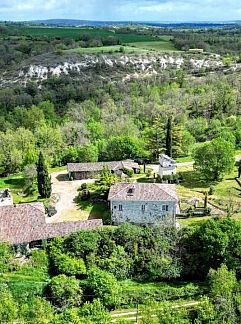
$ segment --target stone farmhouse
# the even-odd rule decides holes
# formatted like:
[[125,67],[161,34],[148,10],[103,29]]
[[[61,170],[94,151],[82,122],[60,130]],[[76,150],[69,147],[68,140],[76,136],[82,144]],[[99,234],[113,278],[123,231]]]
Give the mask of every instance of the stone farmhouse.
[[177,165],[175,160],[174,160],[168,156],[164,154],[160,154],[159,157],[159,174],[161,179],[164,177],[162,176],[175,175],[176,173]]
[[5,189],[0,191],[0,206],[5,206],[14,204],[13,203],[13,199],[11,193],[9,189]]
[[179,202],[175,185],[171,185],[154,183],[115,183],[110,189],[108,198],[110,205],[113,224],[122,224],[128,222],[136,224],[157,224],[162,223],[171,225],[175,225],[176,219],[176,214],[179,213]]
[[8,242],[17,247],[31,247],[41,245],[41,241],[63,236],[85,229],[94,229],[102,226],[102,221],[101,219],[73,222],[51,223],[46,223],[46,218],[44,205],[41,203],[27,203],[23,204],[4,206],[0,207],[0,241]]
[[93,179],[97,177],[100,173],[104,166],[108,167],[112,172],[123,178],[125,177],[123,170],[127,169],[129,170],[133,170],[135,174],[136,173],[140,173],[140,167],[138,164],[131,160],[128,160],[124,161],[107,162],[85,163],[70,163],[67,165],[69,177],[71,179],[77,180],[88,179]]

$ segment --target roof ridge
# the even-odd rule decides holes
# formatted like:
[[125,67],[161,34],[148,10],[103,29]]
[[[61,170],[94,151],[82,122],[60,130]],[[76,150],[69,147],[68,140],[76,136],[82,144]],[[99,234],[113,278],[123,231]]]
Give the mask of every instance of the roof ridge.
[[116,183],[112,186],[114,187],[115,186],[121,185],[119,184],[127,185],[125,187],[121,189],[117,192],[116,192],[112,198],[116,196],[118,196],[116,195],[122,192],[127,189],[129,185],[134,184],[132,183]]
[[[167,192],[168,191],[164,189],[166,185],[167,186],[167,184],[155,183],[155,184],[159,189],[163,191],[168,195],[176,200],[177,200],[177,197],[171,193]],[[172,187],[176,189],[174,184],[168,184],[169,187],[170,185],[170,189]],[[164,188],[160,188],[163,186]]]

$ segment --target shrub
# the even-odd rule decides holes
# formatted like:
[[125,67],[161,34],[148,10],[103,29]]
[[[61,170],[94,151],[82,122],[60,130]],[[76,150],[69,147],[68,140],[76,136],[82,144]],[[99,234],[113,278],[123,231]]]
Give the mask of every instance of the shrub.
[[80,190],[86,190],[88,187],[87,183],[83,183],[80,188]]
[[31,253],[31,265],[35,268],[46,270],[47,273],[48,267],[48,258],[47,253],[43,250],[32,250]]
[[83,260],[84,259],[71,257],[66,254],[57,254],[57,255],[53,257],[53,262],[55,267],[57,271],[57,273],[69,275],[85,275],[86,273],[86,268]]
[[62,308],[75,307],[77,307],[81,305],[82,301],[82,294],[83,294],[82,290],[79,285],[79,281],[76,278],[72,277],[68,277],[64,275],[58,275],[60,276],[53,277],[49,285],[49,288],[51,296],[54,304]]
[[90,199],[90,191],[86,189],[85,189],[81,191],[79,195],[79,199],[82,201],[86,201]]
[[7,272],[9,269],[9,264],[11,260],[13,257],[13,252],[11,247],[10,244],[4,243],[0,243],[0,272]]
[[213,195],[216,191],[215,187],[213,186],[212,186],[209,188],[208,195]]
[[120,289],[119,283],[118,283],[116,278],[111,274],[96,267],[95,267],[90,270],[88,280],[88,285],[89,287],[93,292],[96,298],[100,298],[102,301],[104,306],[111,308],[118,306],[120,301],[119,297]]
[[123,168],[122,170],[127,176],[131,178],[134,174],[134,171],[130,169],[126,168]]

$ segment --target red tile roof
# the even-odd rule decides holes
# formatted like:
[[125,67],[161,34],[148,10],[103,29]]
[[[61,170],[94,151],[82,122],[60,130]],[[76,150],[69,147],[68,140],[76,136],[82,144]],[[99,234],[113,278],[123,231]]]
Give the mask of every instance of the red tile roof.
[[108,200],[117,200],[140,201],[174,201],[178,202],[178,197],[176,191],[176,186],[171,184],[147,183],[115,183],[110,189]]
[[45,220],[45,210],[42,203],[31,203],[29,204],[23,204],[0,207],[0,240],[15,244],[29,243],[35,241],[41,240],[67,235],[80,230],[87,229],[93,229],[102,226],[102,220],[99,219],[75,222],[51,223],[47,224]]
[[69,173],[70,172],[88,172],[86,171],[94,172],[98,172],[102,170],[104,166],[106,166],[110,169],[114,171],[120,169],[126,168],[131,169],[138,169],[140,168],[138,164],[131,160],[125,160],[127,161],[122,161],[104,162],[84,163],[68,163],[67,165]]

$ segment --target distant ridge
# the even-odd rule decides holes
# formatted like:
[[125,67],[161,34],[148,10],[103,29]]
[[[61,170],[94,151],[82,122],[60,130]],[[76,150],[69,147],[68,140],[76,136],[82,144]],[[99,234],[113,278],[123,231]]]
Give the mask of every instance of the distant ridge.
[[238,20],[234,21],[225,21],[217,22],[213,21],[187,22],[159,22],[137,21],[95,21],[89,20],[67,19],[45,19],[47,20],[42,20],[26,21],[21,23],[30,24],[36,24],[59,26],[101,26],[121,26],[134,25],[138,24],[151,26],[156,27],[220,27],[226,25],[232,25],[241,24],[241,21]]

